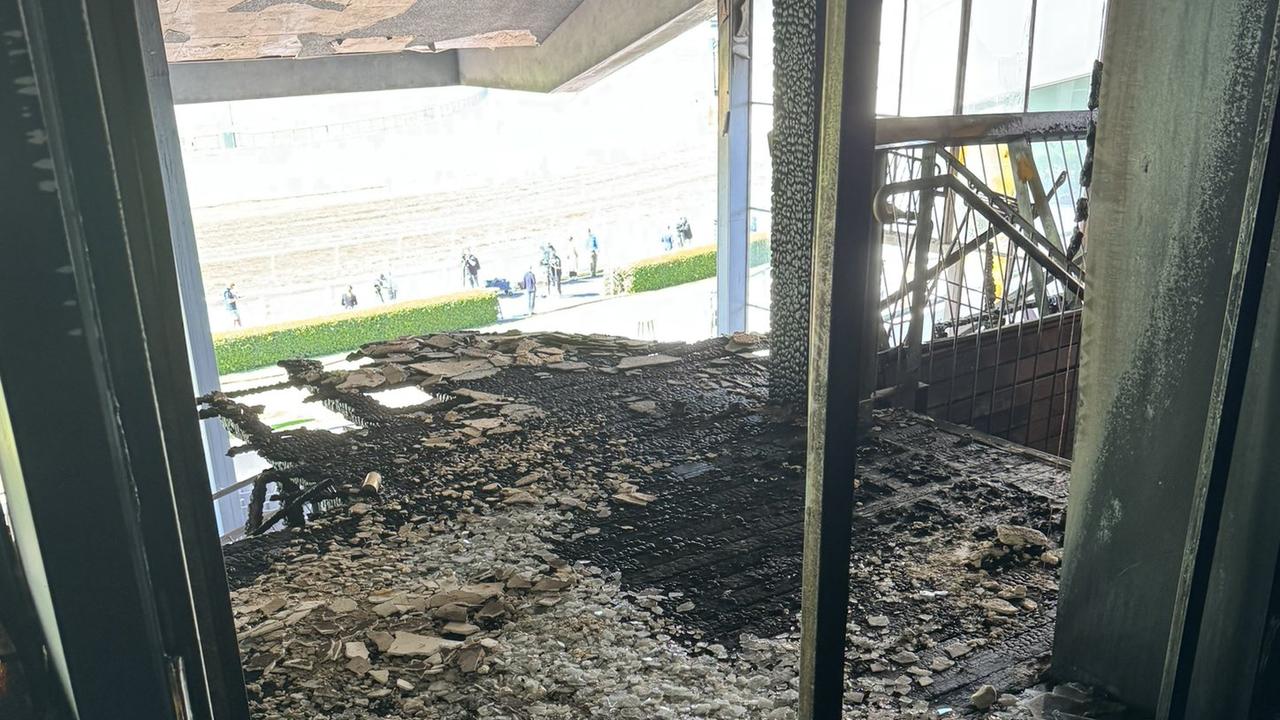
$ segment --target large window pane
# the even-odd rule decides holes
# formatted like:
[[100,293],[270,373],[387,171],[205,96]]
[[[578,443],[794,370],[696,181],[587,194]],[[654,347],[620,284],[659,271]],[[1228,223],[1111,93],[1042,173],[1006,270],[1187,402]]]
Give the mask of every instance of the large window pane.
[[750,97],[753,101],[773,103],[773,0],[753,0],[751,14],[751,76]]
[[[1023,111],[1031,21],[1031,0],[980,0],[973,3],[967,57],[963,108],[965,113],[1019,112]],[[1042,6],[1052,5],[1052,2],[1042,2]]]
[[905,116],[945,115],[953,113],[961,6],[961,0],[910,0],[907,4],[907,24],[903,70],[903,88],[901,102],[901,114]]
[[1042,0],[1037,7],[1035,42],[1031,67],[1031,88],[1028,109],[1034,111],[1086,109],[1089,90],[1089,80],[1093,62],[1098,55],[1105,5],[1105,0],[1076,0],[1072,2],[1046,2]]
[[771,209],[771,182],[772,172],[769,135],[773,127],[773,106],[754,103],[751,108],[750,121],[750,157],[749,204],[755,208]]
[[899,115],[899,91],[902,67],[903,27],[906,0],[884,0],[882,12],[881,34],[878,67],[878,78],[876,115]]

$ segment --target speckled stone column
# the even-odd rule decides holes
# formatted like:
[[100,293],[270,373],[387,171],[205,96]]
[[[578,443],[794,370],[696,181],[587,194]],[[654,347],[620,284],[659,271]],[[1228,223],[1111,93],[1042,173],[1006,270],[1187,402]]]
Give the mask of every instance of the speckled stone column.
[[784,405],[803,406],[807,399],[807,383],[812,226],[814,191],[817,51],[816,46],[816,0],[774,0],[774,126],[771,137],[772,171],[772,296],[771,300],[772,358],[769,388],[771,401]]

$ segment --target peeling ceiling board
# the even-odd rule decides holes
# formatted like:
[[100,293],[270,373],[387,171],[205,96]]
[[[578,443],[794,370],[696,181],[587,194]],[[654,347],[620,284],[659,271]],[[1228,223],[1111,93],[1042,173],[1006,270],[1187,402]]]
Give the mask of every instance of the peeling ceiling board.
[[522,3],[505,0],[158,0],[167,58],[171,63],[191,61],[303,58],[355,53],[433,52],[461,48],[533,47],[543,42],[584,0],[530,0]]

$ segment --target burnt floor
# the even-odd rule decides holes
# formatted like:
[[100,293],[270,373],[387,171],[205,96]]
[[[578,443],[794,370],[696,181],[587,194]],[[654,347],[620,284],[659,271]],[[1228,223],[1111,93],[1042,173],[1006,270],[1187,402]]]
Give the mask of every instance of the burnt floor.
[[[383,472],[383,511],[395,519],[442,517],[502,504],[482,491],[515,488],[532,470],[566,478],[610,475],[609,495],[628,482],[652,502],[613,502],[609,510],[587,509],[553,540],[560,557],[621,571],[625,586],[663,590],[660,612],[675,620],[681,640],[696,648],[734,648],[741,634],[765,637],[795,633],[800,596],[804,427],[766,405],[767,356],[719,339],[692,345],[644,345],[607,339],[544,333],[522,347],[514,336],[456,336],[457,345],[416,341],[366,350],[377,357],[365,372],[386,372],[377,389],[306,363],[291,364],[291,381],[361,427],[336,439],[315,432],[274,433],[252,428],[252,416],[231,397],[209,405],[267,458],[299,494],[323,482],[321,520],[287,533],[273,532],[226,547],[230,584],[239,588],[300,552],[324,553],[334,540],[358,532],[343,500],[371,467]],[[1061,461],[901,411],[879,413],[859,455],[850,586],[850,661],[854,687],[891,688],[897,677],[901,693],[939,705],[967,708],[969,694],[982,683],[1012,692],[1031,685],[1047,664],[1057,596],[1056,567],[1068,473]],[[451,392],[462,388],[503,397],[537,409],[501,432],[457,433],[469,411]],[[423,405],[391,410],[368,398],[368,391],[424,383],[437,398]],[[450,355],[462,361],[507,356],[490,371],[434,372]],[[663,352],[672,362],[626,370],[626,358]],[[1014,540],[997,538],[998,525],[1031,529]]]

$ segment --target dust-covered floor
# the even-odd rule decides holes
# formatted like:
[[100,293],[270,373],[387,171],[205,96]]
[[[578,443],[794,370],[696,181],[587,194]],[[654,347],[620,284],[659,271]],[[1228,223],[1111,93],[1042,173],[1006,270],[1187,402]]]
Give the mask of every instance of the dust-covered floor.
[[[233,397],[207,397],[206,413],[220,415],[274,466],[262,477],[262,492],[316,513],[305,525],[255,536],[225,548],[247,680],[257,718],[410,718],[793,717],[796,703],[805,428],[765,404],[766,339],[745,336],[690,345],[655,345],[617,338],[554,334],[440,335],[367,346],[368,365],[353,372],[327,372],[307,360],[288,363],[291,381],[359,426],[347,433],[271,431]],[[879,413],[859,455],[850,585],[848,717],[886,718],[978,715],[974,692],[991,715],[1030,716],[1013,697],[1037,681],[1050,652],[1067,473],[1061,462],[901,411]],[[415,386],[431,395],[422,403],[393,409],[375,399],[385,389]],[[382,475],[378,495],[356,495],[369,471]],[[285,511],[280,518],[298,524],[301,513]]]

